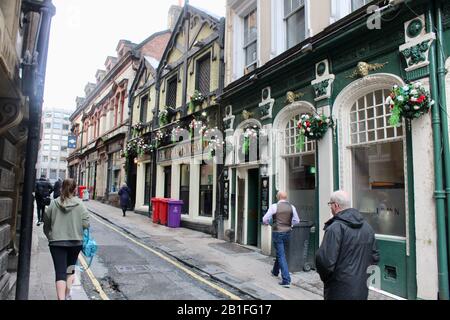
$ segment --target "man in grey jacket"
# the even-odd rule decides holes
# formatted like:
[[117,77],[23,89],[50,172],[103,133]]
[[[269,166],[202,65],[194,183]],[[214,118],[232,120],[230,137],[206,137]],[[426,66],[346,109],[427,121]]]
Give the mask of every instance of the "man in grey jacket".
[[289,289],[291,281],[285,254],[285,249],[289,241],[292,226],[299,223],[299,217],[296,208],[287,201],[287,192],[280,191],[277,195],[278,203],[272,205],[263,218],[263,224],[270,224],[271,219],[273,221],[272,232],[272,239],[276,252],[276,258],[272,272],[273,276],[278,277],[281,268],[282,281],[278,284]]
[[344,191],[338,191],[332,194],[329,204],[333,217],[325,225],[325,233],[323,241],[316,255],[316,264],[317,270],[324,284],[324,300],[368,300],[368,288],[367,281],[369,276],[367,272],[369,266],[379,263],[379,253],[376,247],[375,235],[373,230],[369,224],[363,218],[359,211],[350,207],[350,198],[348,193]]

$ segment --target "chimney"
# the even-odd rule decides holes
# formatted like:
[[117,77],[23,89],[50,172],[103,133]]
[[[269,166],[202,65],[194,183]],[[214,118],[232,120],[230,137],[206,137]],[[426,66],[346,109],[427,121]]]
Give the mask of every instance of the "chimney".
[[77,97],[76,100],[76,107],[78,108],[85,102],[85,98],[81,97]]
[[90,83],[88,83],[85,87],[85,92],[87,98],[91,92],[96,88],[96,84]]
[[172,5],[169,10],[168,15],[168,30],[169,28],[172,32],[173,31],[180,15],[182,11],[183,10],[181,6],[173,5]]

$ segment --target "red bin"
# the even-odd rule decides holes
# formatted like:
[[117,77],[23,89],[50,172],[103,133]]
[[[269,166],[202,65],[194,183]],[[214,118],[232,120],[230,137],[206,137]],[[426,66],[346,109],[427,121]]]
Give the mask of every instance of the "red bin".
[[162,198],[164,199],[160,199],[159,212],[159,218],[160,224],[165,225],[167,225],[168,215],[168,205],[169,199]]
[[86,186],[79,186],[78,189],[78,197],[81,199],[83,199],[83,192],[86,188]]
[[152,205],[152,222],[155,223],[159,223],[160,216],[159,215],[161,199],[159,198],[153,198],[151,199]]

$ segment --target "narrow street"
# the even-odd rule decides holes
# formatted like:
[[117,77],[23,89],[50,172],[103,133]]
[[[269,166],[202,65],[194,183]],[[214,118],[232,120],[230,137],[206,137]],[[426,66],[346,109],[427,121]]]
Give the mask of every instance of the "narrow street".
[[[112,300],[220,300],[241,298],[229,288],[223,288],[223,284],[219,285],[203,275],[197,274],[188,267],[180,264],[172,258],[161,256],[150,245],[146,239],[137,239],[123,233],[108,223],[92,215],[91,220],[91,231],[95,236],[99,249],[91,268],[92,273],[98,281],[107,298]],[[86,292],[90,299],[102,299],[87,272],[81,272],[81,281]]]

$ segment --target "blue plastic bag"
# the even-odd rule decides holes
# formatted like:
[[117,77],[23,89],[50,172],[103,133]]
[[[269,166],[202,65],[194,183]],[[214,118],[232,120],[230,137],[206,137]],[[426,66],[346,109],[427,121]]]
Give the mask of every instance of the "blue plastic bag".
[[89,269],[98,248],[96,241],[90,236],[90,230],[85,228],[83,238],[82,252],[85,257],[89,259],[89,261],[87,269]]

